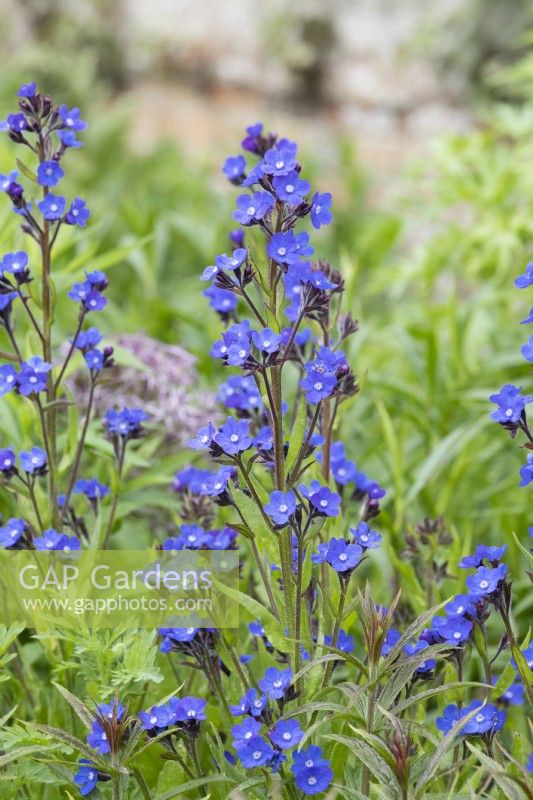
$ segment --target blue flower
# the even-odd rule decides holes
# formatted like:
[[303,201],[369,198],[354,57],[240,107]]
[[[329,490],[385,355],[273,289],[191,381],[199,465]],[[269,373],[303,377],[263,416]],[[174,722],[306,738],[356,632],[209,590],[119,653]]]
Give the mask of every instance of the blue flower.
[[63,147],[65,148],[70,148],[77,149],[84,146],[84,142],[78,140],[74,131],[66,129],[68,130],[59,130],[58,135]]
[[252,717],[246,717],[242,722],[232,727],[231,732],[234,738],[233,743],[234,748],[238,749],[246,744],[251,739],[259,734],[263,724]]
[[293,147],[285,148],[272,148],[266,151],[261,168],[263,173],[276,176],[285,176],[294,170],[297,165],[296,157],[296,149]]
[[508,705],[522,705],[525,699],[524,692],[524,686],[521,680],[517,680],[506,689],[504,691],[498,698],[498,702]]
[[13,183],[15,183],[19,173],[17,170],[15,170],[7,174],[0,174],[0,192],[6,192]]
[[333,778],[333,773],[329,765],[329,761],[324,758],[320,747],[312,745],[305,749],[293,752],[293,762],[291,769],[295,777],[295,781],[298,788],[306,795],[314,795],[325,791],[329,786]]
[[223,314],[229,313],[235,309],[237,305],[237,297],[231,292],[227,290],[212,286],[205,290],[202,294],[210,300],[210,306],[216,311]]
[[14,253],[9,253],[4,256],[0,263],[0,269],[5,273],[16,275],[22,275],[27,272],[28,256],[24,251],[19,251]]
[[19,459],[23,470],[28,474],[32,474],[41,472],[46,467],[47,461],[46,451],[38,447],[33,447],[28,451],[20,452]]
[[505,712],[499,710],[495,705],[489,704],[483,705],[480,700],[476,700],[461,710],[453,704],[448,705],[444,710],[443,715],[437,719],[436,723],[438,729],[447,734],[457,722],[477,709],[480,710],[458,731],[462,735],[482,735],[486,734],[492,736],[503,727],[506,717]]
[[64,220],[71,225],[77,225],[81,227],[85,227],[87,222],[90,217],[90,211],[87,207],[84,200],[78,197],[73,200]]
[[24,114],[20,113],[13,114],[8,114],[7,121],[9,128],[12,132],[19,133],[27,129],[28,125],[27,120]]
[[[349,654],[353,652],[355,648],[354,639],[342,629],[340,629],[337,641],[336,648],[341,651]],[[328,635],[324,636],[324,643],[329,646],[332,646],[333,642],[333,637]]]
[[533,453],[528,453],[526,459],[526,464],[520,468],[520,472],[521,480],[519,484],[522,487],[527,485],[533,481]]
[[274,758],[274,750],[259,736],[254,736],[237,749],[237,756],[245,768],[251,768],[265,766]]
[[237,181],[244,176],[246,168],[246,162],[242,154],[234,157],[228,157],[223,164],[222,171],[230,181]]
[[25,84],[21,85],[16,95],[23,98],[30,98],[34,97],[37,92],[37,86],[36,82],[32,82]]
[[172,714],[168,706],[163,705],[161,706],[153,706],[148,712],[140,711],[139,716],[143,730],[153,730],[158,728],[161,729],[168,727],[171,723]]
[[377,481],[370,479],[365,473],[357,471],[354,481],[358,492],[363,494],[367,494],[370,499],[377,500],[385,496],[386,492]]
[[519,276],[515,279],[515,286],[518,288],[526,288],[533,284],[533,262],[527,263],[527,265],[525,270],[523,274]]
[[59,107],[58,111],[63,124],[69,131],[79,131],[87,129],[87,123],[81,119],[81,113],[79,107],[74,107],[70,109],[64,104]]
[[73,489],[73,494],[83,494],[90,500],[95,500],[100,499],[106,496],[110,493],[110,488],[95,479],[80,479],[75,482]]
[[[238,706],[230,706],[231,713],[235,716],[241,716],[247,713],[254,717],[260,717],[267,704],[267,697],[263,694],[259,694],[256,689],[252,688],[245,693]],[[261,687],[261,682],[259,682],[259,686]]]
[[104,365],[104,357],[102,352],[97,349],[93,349],[88,351],[84,354],[84,358],[87,366],[89,370],[97,372],[101,371]]
[[275,333],[268,327],[260,331],[253,331],[251,335],[252,340],[257,349],[267,353],[274,353],[279,349],[282,339],[281,335]]
[[42,186],[54,187],[64,176],[64,171],[57,161],[44,161],[39,164],[37,171],[37,177],[38,183]]
[[330,210],[332,203],[332,197],[330,193],[319,194],[317,191],[313,197],[311,207],[311,221],[314,228],[318,229],[323,225],[329,224],[332,220],[332,214]]
[[5,364],[0,367],[0,398],[16,387],[17,371],[11,364]]
[[390,653],[392,649],[397,643],[401,638],[401,634],[399,630],[392,628],[387,631],[385,636],[381,651],[381,655],[385,657]]
[[531,308],[529,315],[524,319],[522,320],[520,324],[529,324],[533,323],[533,308]]
[[478,545],[475,552],[472,556],[467,556],[463,557],[459,564],[459,568],[476,568],[482,565],[484,560],[495,567],[502,559],[507,549],[505,545],[500,547],[494,546]]
[[229,455],[236,455],[250,448],[253,444],[253,440],[249,432],[250,420],[244,420],[240,421],[229,416],[226,423],[219,428],[218,432],[214,435],[213,440],[220,447],[222,451]]
[[8,448],[0,448],[0,471],[3,475],[8,477],[13,474],[16,469],[15,463],[16,459],[15,453],[11,446]]
[[[403,651],[407,656],[411,657],[425,650],[429,646],[427,642],[423,640],[420,640],[413,644],[407,644],[403,646]],[[425,674],[432,671],[436,665],[435,659],[427,659],[418,665],[415,671],[418,674]]]
[[370,529],[370,526],[364,521],[358,524],[356,528],[349,528],[357,544],[361,546],[363,550],[368,549],[374,549],[379,547],[382,541],[382,536],[377,531]]
[[507,573],[507,565],[502,564],[494,568],[480,567],[474,574],[469,576],[465,581],[471,595],[478,596],[486,596],[495,592],[499,586],[500,582],[504,580]]
[[24,535],[28,526],[24,520],[19,518],[12,518],[7,521],[6,525],[0,528],[0,547],[9,548],[17,544]]
[[177,723],[189,723],[202,721],[206,719],[205,709],[206,707],[206,699],[191,696],[187,696],[178,700],[173,705],[173,709]]
[[18,297],[18,292],[8,292],[4,294],[0,294],[0,315],[4,320],[9,318],[9,315],[13,301]]
[[308,238],[307,233],[303,239],[301,234],[296,238],[291,230],[285,233],[279,232],[274,234],[271,238],[267,245],[267,252],[270,257],[280,264],[287,265],[298,263],[302,255],[311,255],[314,249],[307,246]]
[[338,573],[348,572],[354,569],[359,563],[363,554],[362,548],[356,544],[350,544],[343,539],[337,538],[333,538],[325,545],[319,545],[318,553],[312,556],[312,560],[316,563],[326,562]]
[[100,754],[104,755],[110,753],[110,746],[107,734],[99,721],[94,721],[91,730],[87,737],[87,743],[92,747]]
[[498,406],[497,410],[491,413],[491,418],[495,421],[501,424],[515,423],[519,422],[525,405],[533,401],[533,396],[521,396],[521,389],[511,384],[507,384],[502,387],[499,393],[491,395],[489,399]]
[[285,525],[296,509],[296,497],[292,491],[285,492],[277,491],[273,491],[270,495],[270,500],[264,507],[265,512],[272,518],[277,525]]
[[233,213],[233,219],[243,225],[250,225],[263,219],[273,208],[275,204],[275,199],[269,192],[263,191],[255,191],[253,195],[245,194],[238,195],[236,202],[237,208]]
[[352,461],[345,458],[331,462],[331,471],[336,483],[342,486],[346,485],[350,482],[353,482],[357,473],[356,464]]
[[107,411],[104,418],[104,425],[110,434],[116,434],[124,438],[131,438],[139,436],[142,431],[142,423],[148,419],[148,415],[142,409],[130,409],[126,407],[119,411],[112,409]]
[[49,221],[59,220],[63,216],[65,209],[66,201],[63,196],[57,196],[51,193],[49,193],[43,200],[38,203],[38,207],[45,219]]
[[84,331],[80,332],[75,339],[75,347],[83,351],[94,349],[102,339],[102,335],[96,327],[92,327]]
[[533,335],[528,341],[528,342],[521,347],[521,352],[525,359],[530,362],[533,362]]
[[341,499],[339,495],[333,492],[326,486],[322,486],[318,480],[314,480],[310,483],[309,488],[302,484],[299,487],[300,491],[304,497],[306,497],[314,508],[320,515],[329,516],[337,516],[339,512],[339,507]]
[[287,174],[282,176],[277,176],[273,178],[273,187],[278,198],[290,205],[298,205],[303,202],[311,187],[309,182],[304,180],[299,177],[299,172],[292,171]]
[[216,430],[214,424],[210,423],[208,425],[200,428],[197,432],[195,436],[188,441],[188,447],[195,450],[199,450],[209,448],[210,445]]
[[228,407],[246,411],[256,408],[262,408],[263,404],[262,399],[254,379],[250,376],[244,376],[236,375],[229,377],[227,381],[220,386],[216,399]]
[[276,700],[281,699],[291,684],[293,679],[293,673],[291,669],[279,670],[273,667],[271,667],[266,670],[263,678],[258,681],[259,688],[267,694],[269,698]]
[[216,263],[219,269],[226,271],[228,270],[232,271],[238,269],[246,260],[248,253],[247,248],[238,248],[232,252],[232,256],[228,256],[224,253],[216,257]]
[[36,550],[60,550],[66,552],[80,550],[81,546],[79,540],[75,537],[70,537],[51,528],[44,531],[43,536],[35,538],[33,542]]
[[300,386],[305,392],[308,402],[313,403],[317,403],[324,399],[330,397],[333,393],[337,384],[337,379],[335,375],[325,373],[316,369],[307,367],[306,377],[300,381]]
[[18,373],[16,381],[18,391],[26,397],[34,393],[38,393],[45,390],[47,386],[48,374],[52,367],[40,357],[34,356],[27,361],[22,363],[20,372]]
[[449,617],[456,615],[461,617],[468,613],[471,617],[476,615],[476,602],[468,595],[460,594],[455,596],[453,600],[446,604],[444,608]]
[[75,283],[68,293],[68,297],[74,301],[82,303],[83,308],[88,312],[101,310],[107,305],[107,298],[98,291],[88,279],[82,283]]
[[79,759],[79,768],[73,778],[74,781],[79,788],[80,794],[83,796],[90,794],[96,786],[98,781],[98,769],[87,759]]
[[279,720],[270,732],[269,737],[273,743],[282,749],[289,749],[295,746],[302,740],[304,733],[298,721],[291,719],[286,720]]
[[454,615],[447,617],[435,617],[432,622],[433,628],[443,642],[452,645],[456,645],[461,644],[469,639],[471,633],[473,628],[473,623],[462,616],[458,615]]

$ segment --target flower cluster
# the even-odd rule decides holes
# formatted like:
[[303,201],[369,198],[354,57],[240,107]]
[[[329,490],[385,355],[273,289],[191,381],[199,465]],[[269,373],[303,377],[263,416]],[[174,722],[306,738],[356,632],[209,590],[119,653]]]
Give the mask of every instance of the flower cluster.
[[[533,400],[533,395],[522,395],[522,387],[517,387],[512,384],[505,384],[499,392],[491,395],[490,399],[497,407],[490,417],[510,432],[511,437],[515,437],[520,430],[526,438],[524,446],[526,450],[533,451],[533,435],[527,417],[526,408]],[[528,452],[526,456],[526,463],[520,468],[520,486],[524,487],[533,482],[533,452]],[[525,272],[515,279],[515,286],[520,289],[524,289],[533,285],[533,261],[526,266]],[[533,363],[533,335],[522,347],[521,352],[526,361]],[[528,315],[520,324],[533,324],[533,308]]]

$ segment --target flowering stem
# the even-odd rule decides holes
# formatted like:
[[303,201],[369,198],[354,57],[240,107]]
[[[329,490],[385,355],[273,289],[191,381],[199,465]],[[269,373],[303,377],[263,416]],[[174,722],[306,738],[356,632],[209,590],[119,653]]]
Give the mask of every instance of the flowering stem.
[[80,310],[76,329],[67,354],[64,361],[59,374],[54,385],[54,392],[57,392],[64,374],[70,361],[76,345],[76,341],[82,327],[86,312],[83,307]]
[[102,544],[100,549],[105,550],[107,547],[114,523],[120,490],[120,487],[123,471],[126,447],[125,442],[122,442],[121,445],[117,468],[117,487],[115,492],[114,492],[112,504]]
[[278,621],[280,621],[280,617],[279,612],[268,576],[266,572],[265,567],[258,549],[254,538],[250,538],[252,552],[257,565],[259,569],[266,593],[269,599],[272,612]]
[[60,514],[60,525],[66,512],[73,488],[75,482],[77,477],[86,436],[90,420],[94,396],[95,384],[93,380],[91,380],[86,414],[80,438],[78,442],[73,464],[66,491],[63,505]]
[[31,309],[29,302],[30,298],[24,296],[19,288],[17,291],[20,299],[27,313],[32,324],[42,343],[44,343],[44,337],[36,318]]
[[[345,579],[339,577],[340,585],[340,595],[338,609],[335,619],[334,628],[332,636],[332,647],[337,647],[341,627],[342,623],[349,582],[349,578]],[[322,685],[324,689],[328,684],[332,673],[334,662],[332,660],[327,664]]]
[[307,451],[315,428],[319,418],[322,401],[320,401],[317,405],[306,437],[301,447],[293,468],[287,479],[288,488],[291,488],[295,482],[299,474],[299,469]]

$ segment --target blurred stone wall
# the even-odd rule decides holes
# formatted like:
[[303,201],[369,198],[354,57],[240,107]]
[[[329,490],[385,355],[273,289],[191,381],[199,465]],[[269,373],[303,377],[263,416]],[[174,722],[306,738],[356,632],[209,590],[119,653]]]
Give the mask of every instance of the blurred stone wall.
[[134,70],[141,65],[135,52],[135,43],[141,43],[145,58],[155,59],[162,71],[187,81],[200,89],[231,88],[263,93],[278,102],[291,103],[296,108],[307,100],[316,107],[321,103],[336,113],[342,123],[356,127],[361,135],[418,137],[448,129],[462,129],[468,121],[460,103],[461,87],[445,86],[433,68],[430,59],[417,53],[417,42],[425,29],[445,31],[446,21],[463,0],[344,0],[265,0],[261,3],[251,0],[122,0],[122,7],[133,51],[130,56]]

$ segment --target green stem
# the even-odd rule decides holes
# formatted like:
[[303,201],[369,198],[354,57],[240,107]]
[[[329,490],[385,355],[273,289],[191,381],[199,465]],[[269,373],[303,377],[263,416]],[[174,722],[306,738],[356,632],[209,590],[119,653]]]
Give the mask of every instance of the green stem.
[[90,420],[94,395],[95,386],[94,381],[91,380],[86,414],[80,438],[78,442],[71,472],[65,494],[65,498],[60,515],[60,525],[68,508],[69,500],[76,480],[80,464],[87,432]]
[[151,800],[151,796],[147,785],[142,775],[138,769],[133,769],[133,774],[135,778],[143,796],[144,800]]
[[102,544],[100,549],[105,550],[109,542],[115,518],[118,502],[124,464],[126,447],[125,443],[122,443],[119,458],[117,470],[117,479],[118,483],[116,491],[114,492],[112,504]]
[[[335,619],[334,628],[332,636],[332,648],[337,646],[342,623],[349,582],[349,579],[341,579],[339,604],[337,614]],[[334,662],[330,660],[327,664],[322,684],[322,688],[324,688],[328,685],[333,669]]]

